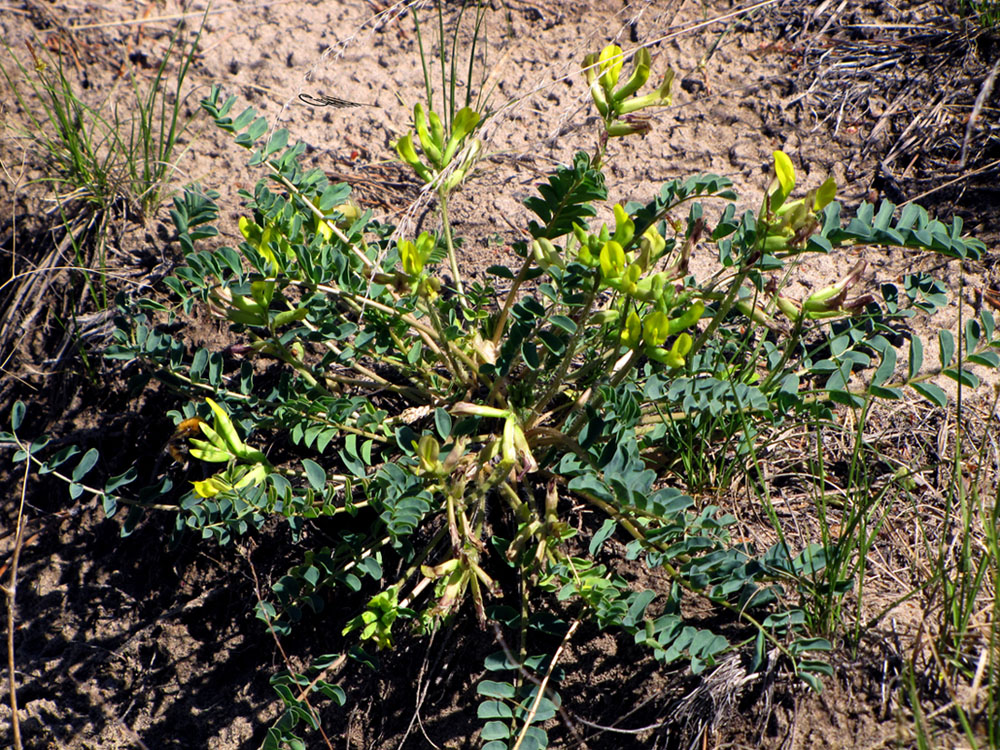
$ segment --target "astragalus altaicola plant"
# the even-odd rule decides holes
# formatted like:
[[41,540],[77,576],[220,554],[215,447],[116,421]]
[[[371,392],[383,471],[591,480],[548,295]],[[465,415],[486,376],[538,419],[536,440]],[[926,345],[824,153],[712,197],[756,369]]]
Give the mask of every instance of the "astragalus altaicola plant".
[[[815,655],[831,645],[809,629],[797,581],[820,572],[826,562],[818,547],[757,549],[729,534],[735,518],[715,505],[693,500],[692,460],[678,445],[728,443],[730,461],[751,467],[759,433],[777,424],[830,418],[835,405],[899,398],[908,387],[938,404],[946,400],[936,374],[975,384],[969,365],[996,367],[998,340],[989,312],[967,323],[959,348],[948,331],[939,337],[939,368],[923,369],[923,344],[911,335],[906,366],[897,367],[900,322],[920,308],[943,304],[920,273],[878,290],[861,290],[863,261],[840,281],[797,301],[782,285],[805,255],[864,245],[869,254],[897,245],[956,258],[978,258],[983,244],[964,237],[959,219],[943,225],[915,206],[863,205],[845,222],[832,179],[798,196],[791,159],[775,151],[774,177],[757,212],[741,211],[729,179],[710,174],[669,181],[654,197],[611,206],[612,224],[593,221],[607,197],[604,172],[615,139],[645,134],[653,125],[647,111],[670,104],[671,71],[647,94],[652,61],[644,48],[628,56],[614,45],[586,58],[583,72],[600,119],[596,149],[555,170],[524,203],[533,216],[514,248],[520,262],[487,269],[495,284],[463,279],[460,246],[449,230],[448,195],[476,176],[483,114],[467,106],[445,122],[429,104],[414,106],[413,131],[396,142],[397,155],[437,194],[443,232],[404,237],[349,201],[349,188],[299,166],[304,144],[289,145],[286,129],[262,140],[269,127],[251,108],[231,118],[234,101],[215,89],[201,104],[216,122],[251,152],[250,165],[266,171],[247,201],[238,248],[214,245],[215,196],[194,186],[176,199],[173,216],[187,261],[167,282],[175,303],[122,299],[117,342],[108,356],[129,360],[189,399],[175,417],[197,427],[190,438],[192,458],[216,467],[207,478],[178,488],[167,475],[145,492],[129,495],[121,482],[105,493],[108,512],[129,505],[128,530],[148,504],[176,503],[177,525],[224,543],[258,529],[272,516],[285,517],[295,538],[307,524],[321,524],[334,543],[308,548],[257,609],[278,636],[304,619],[322,617],[331,595],[357,603],[355,616],[333,624],[330,651],[307,673],[282,673],[274,681],[289,710],[268,736],[269,747],[297,740],[298,722],[319,723],[309,697],[318,691],[342,703],[346,694],[330,680],[349,663],[376,664],[370,649],[390,649],[403,631],[429,632],[464,618],[514,634],[515,648],[486,660],[494,678],[480,683],[483,738],[490,750],[546,746],[544,722],[562,712],[552,673],[554,653],[530,654],[544,634],[573,635],[580,621],[626,633],[663,663],[686,659],[695,673],[711,668],[727,653],[744,649],[751,671],[780,660],[815,687],[830,667]],[[152,317],[176,319],[197,305],[230,322],[234,343],[227,353],[189,348]],[[662,572],[670,584],[660,590],[634,589],[620,572],[625,558]],[[738,623],[727,637],[688,614],[696,601]],[[702,278],[691,271],[694,254],[713,254],[718,270]]]

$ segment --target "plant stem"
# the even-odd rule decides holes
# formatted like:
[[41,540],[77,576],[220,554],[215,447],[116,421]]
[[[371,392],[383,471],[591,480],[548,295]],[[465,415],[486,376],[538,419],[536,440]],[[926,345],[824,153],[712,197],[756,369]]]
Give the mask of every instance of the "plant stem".
[[7,598],[7,629],[8,687],[11,712],[13,749],[22,750],[18,711],[14,637],[16,613],[16,588],[20,554],[22,547],[25,524],[24,511],[26,488],[31,461],[25,461],[24,475],[22,479],[21,495],[17,518],[17,528],[8,586],[0,586]]
[[728,292],[720,304],[710,323],[693,344],[688,357],[694,356],[709,338],[714,334],[736,302],[743,282],[751,270],[751,266],[741,269],[732,282]]
[[447,340],[445,336],[443,325],[435,304],[427,303],[427,312],[436,330],[442,346],[443,350],[454,373],[461,382],[465,385],[469,385],[469,378],[468,374],[458,361],[453,357],[452,348]]
[[9,698],[11,707],[13,747],[17,750],[21,750],[22,746],[20,733],[17,694],[14,639],[15,625],[15,605],[16,583],[20,552],[23,539],[24,521],[23,517],[18,519],[18,524],[14,552],[11,567],[9,586],[2,587],[7,597],[7,648],[9,677],[8,682]]
[[495,325],[493,334],[491,341],[494,347],[498,347],[500,340],[505,329],[505,325],[511,308],[515,301],[517,292],[520,286],[524,281],[531,266],[531,258],[530,255],[525,260],[515,279],[513,280],[511,288],[507,294],[504,304],[499,317]]
[[[583,410],[593,394],[593,388],[589,388],[581,396],[574,405],[574,409],[566,416],[566,421],[576,412],[578,419],[566,433],[567,437],[573,440],[586,423],[586,414]],[[640,356],[640,349],[633,349],[626,360],[624,356],[616,362],[613,376],[609,385],[613,389],[617,387],[632,369]],[[596,409],[602,403],[603,398],[599,393],[594,399],[592,405]]]
[[537,401],[532,411],[531,421],[533,422],[545,410],[547,405],[563,385],[565,376],[576,355],[576,345],[585,328],[595,301],[597,282],[594,283],[595,289],[589,292],[583,311],[575,330],[566,348],[566,353],[563,357],[543,397]]
[[467,309],[467,302],[457,261],[450,224],[448,210],[448,196],[446,191],[442,187],[438,192],[443,233],[448,254],[449,262],[457,293],[459,297],[463,309]]
[[804,326],[805,316],[804,311],[795,321],[792,333],[786,337],[786,344],[780,361],[777,366],[772,368],[770,372],[759,387],[762,392],[768,392],[774,380],[779,376],[785,376],[785,367],[791,358],[801,339],[801,334]]

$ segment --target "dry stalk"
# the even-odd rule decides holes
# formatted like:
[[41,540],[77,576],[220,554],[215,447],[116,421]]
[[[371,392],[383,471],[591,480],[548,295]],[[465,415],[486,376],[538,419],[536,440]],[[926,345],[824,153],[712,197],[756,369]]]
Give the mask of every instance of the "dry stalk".
[[18,712],[14,638],[16,615],[16,587],[20,553],[22,548],[24,528],[26,524],[24,513],[25,497],[30,461],[26,460],[24,476],[22,480],[21,495],[16,524],[16,533],[13,554],[10,568],[9,585],[0,586],[7,598],[7,649],[9,677],[8,682],[13,746],[14,750],[22,750]]
[[959,170],[964,169],[967,159],[969,142],[976,123],[985,104],[993,90],[1000,67],[1000,57],[995,62],[990,72],[986,78],[976,99],[966,127],[958,166]]
[[[700,744],[707,744],[708,732],[715,731],[733,710],[737,699],[748,684],[761,679],[762,673],[748,672],[738,651],[734,652],[719,663],[716,669],[693,690],[678,701],[672,708],[672,723],[680,727],[688,748],[694,748]],[[778,656],[777,649],[768,653],[769,670],[773,667]]]
[[509,750],[519,750],[534,717],[537,713],[541,700],[545,694],[547,684],[553,672],[557,662],[573,634],[580,625],[580,620],[574,620],[552,658],[544,676],[539,684],[539,688],[535,699],[524,721],[523,726],[514,744]]
[[[306,705],[314,716],[318,716],[318,712],[310,704],[308,696],[315,684],[330,672],[338,670],[346,660],[346,656],[342,655],[325,669],[320,671],[316,678],[300,692],[296,699]],[[270,620],[265,614],[267,627],[273,638],[286,668],[291,675],[295,673],[292,663],[279,638]],[[254,584],[255,594],[259,603],[263,601],[259,579],[249,553],[241,549],[240,551],[250,567]],[[331,741],[320,725],[318,730],[327,748],[333,750]]]
[[[790,29],[788,48],[796,54],[803,92],[791,100],[814,116],[818,127],[827,124],[837,133],[844,127],[859,131],[863,142],[849,166],[849,171],[860,169],[877,154],[883,171],[891,178],[940,177],[940,171],[963,171],[967,164],[976,169],[989,160],[989,147],[996,142],[996,112],[986,106],[1000,69],[1000,63],[989,64],[974,52],[976,42],[953,16],[943,14],[938,4],[905,4],[886,16],[868,15],[856,8],[846,17],[840,17],[847,3],[832,11],[833,2],[823,2],[813,11],[806,2],[793,1],[769,12]],[[807,24],[795,23],[802,14],[811,19]],[[885,196],[897,204],[903,200],[889,193]],[[952,85],[941,87],[941,81],[953,81]],[[985,171],[996,170],[995,161]]]

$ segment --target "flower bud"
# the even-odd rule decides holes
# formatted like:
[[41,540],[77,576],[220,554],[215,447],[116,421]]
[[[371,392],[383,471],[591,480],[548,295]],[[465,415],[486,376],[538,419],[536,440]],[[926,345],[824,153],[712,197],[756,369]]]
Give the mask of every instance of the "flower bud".
[[400,158],[414,170],[421,179],[428,183],[433,181],[435,175],[422,163],[417,154],[413,145],[412,138],[412,134],[409,133],[396,141],[395,148]]
[[603,310],[591,316],[590,320],[594,323],[598,325],[612,324],[618,321],[621,314],[619,310],[611,309]]
[[637,297],[638,285],[642,272],[642,270],[637,263],[632,263],[627,268],[620,281],[618,288],[625,294],[633,297]]
[[615,231],[611,239],[617,242],[623,247],[627,246],[632,240],[634,235],[635,225],[631,218],[625,210],[620,204],[615,204],[613,210],[615,221]]
[[622,343],[629,348],[634,348],[639,343],[642,333],[642,324],[637,313],[633,310],[629,314],[626,320],[626,324],[621,334]]
[[617,111],[623,116],[649,107],[670,105],[672,101],[672,95],[671,90],[674,73],[673,69],[668,69],[660,86],[652,93],[639,97],[629,99],[620,103]]
[[619,46],[612,44],[605,47],[601,52],[598,59],[599,65],[599,78],[601,86],[607,96],[611,96],[613,88],[617,84],[623,64],[623,51]]
[[539,266],[546,269],[553,265],[564,269],[565,264],[559,251],[549,239],[543,237],[532,240],[532,254]]
[[696,324],[700,319],[705,309],[705,305],[701,300],[697,300],[680,316],[670,320],[668,328],[668,335],[673,335],[679,333]]
[[835,284],[826,287],[810,295],[803,303],[803,309],[808,312],[828,312],[841,309],[848,291],[860,278],[866,266],[866,261],[860,260],[847,275]]
[[603,276],[607,279],[616,279],[624,272],[625,256],[624,251],[621,245],[613,240],[609,240],[604,245],[600,253],[600,264]]
[[642,260],[644,267],[649,267],[659,259],[666,246],[666,242],[654,225],[650,226],[643,234],[640,240],[640,259]]
[[205,480],[192,482],[195,494],[202,498],[208,499],[214,497],[220,493],[229,489],[229,484],[216,475]]
[[292,310],[288,310],[277,314],[273,321],[275,328],[277,328],[293,322],[302,321],[307,315],[308,311],[306,307],[301,307]]
[[822,210],[835,199],[837,187],[834,177],[830,176],[816,191],[813,202],[813,210],[818,212]]
[[629,80],[613,94],[613,99],[617,102],[621,102],[631,96],[647,82],[650,73],[651,57],[647,48],[642,47],[635,54],[633,58],[633,69]]
[[436,299],[440,291],[441,285],[441,281],[434,277],[423,278],[417,288],[418,294],[429,301]]
[[430,127],[430,134],[433,141],[439,149],[443,149],[445,145],[445,136],[444,127],[440,117],[435,111],[431,110],[428,113],[428,119]]
[[779,310],[788,318],[793,321],[797,321],[802,313],[801,309],[791,300],[780,295],[775,295],[775,302]]
[[670,321],[665,312],[657,311],[647,315],[643,322],[642,339],[649,347],[659,347],[664,343],[669,333]]
[[466,177],[469,170],[475,162],[482,148],[482,141],[476,137],[469,144],[465,152],[460,165],[453,170],[444,183],[445,192],[449,192],[459,185]]
[[[342,229],[347,229],[356,221],[361,217],[362,211],[354,200],[348,198],[348,200],[334,207],[332,212],[341,214],[342,218],[336,222],[338,227]],[[333,233],[328,227],[324,227],[328,232]],[[327,239],[331,238],[324,233]]]
[[475,416],[489,418],[501,418],[505,419],[511,416],[511,412],[499,408],[476,404],[469,402],[458,402],[452,406],[450,413],[455,416]]
[[625,137],[633,135],[646,135],[652,130],[652,126],[651,122],[648,118],[635,115],[626,115],[626,120],[617,120],[608,126],[606,130],[609,137]]
[[443,155],[442,166],[448,164],[454,156],[463,141],[476,127],[479,121],[479,114],[474,110],[468,107],[464,107],[456,113],[452,122],[452,131]]
[[419,441],[414,441],[414,446],[416,450],[419,461],[418,473],[434,475],[440,475],[443,471],[443,467],[439,459],[440,451],[440,443],[432,436],[426,434],[420,437]]
[[584,60],[584,72],[594,103],[602,117],[607,117],[610,110],[607,98],[598,78],[597,70],[598,64],[598,57],[594,54],[588,54]]
[[767,236],[764,241],[764,251],[768,253],[772,253],[785,251],[789,249],[791,240],[793,239],[794,234],[790,232],[786,234],[772,234]]
[[691,350],[693,342],[689,334],[681,333],[674,341],[669,350],[657,346],[647,345],[645,352],[648,357],[654,360],[662,363],[673,369],[684,367],[686,354]]
[[[414,125],[424,153],[432,164],[440,170],[444,163],[442,156],[443,140],[440,142],[436,142],[428,126],[428,121],[422,106],[419,102],[414,106]],[[431,112],[432,117],[437,117],[436,113]]]

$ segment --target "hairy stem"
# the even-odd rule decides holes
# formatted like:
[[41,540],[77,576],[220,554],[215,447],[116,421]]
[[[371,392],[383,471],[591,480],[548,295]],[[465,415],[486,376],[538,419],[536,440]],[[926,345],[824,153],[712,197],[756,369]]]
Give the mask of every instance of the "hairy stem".
[[530,255],[525,260],[517,275],[513,281],[511,288],[507,294],[503,307],[495,325],[493,335],[491,340],[494,347],[498,347],[511,309],[516,299],[517,292],[521,284],[525,281],[527,274],[531,267],[531,259]]
[[25,524],[24,511],[26,488],[31,461],[25,461],[24,475],[22,481],[20,505],[18,511],[15,544],[10,569],[9,584],[1,587],[7,597],[7,645],[8,667],[8,688],[11,711],[13,749],[22,750],[18,711],[14,637],[16,614],[16,587],[20,553],[22,548]]
[[456,291],[463,309],[468,308],[454,246],[448,211],[448,194],[442,187],[438,192],[440,203],[440,210],[442,222],[442,229],[446,246],[451,272],[454,280]]

